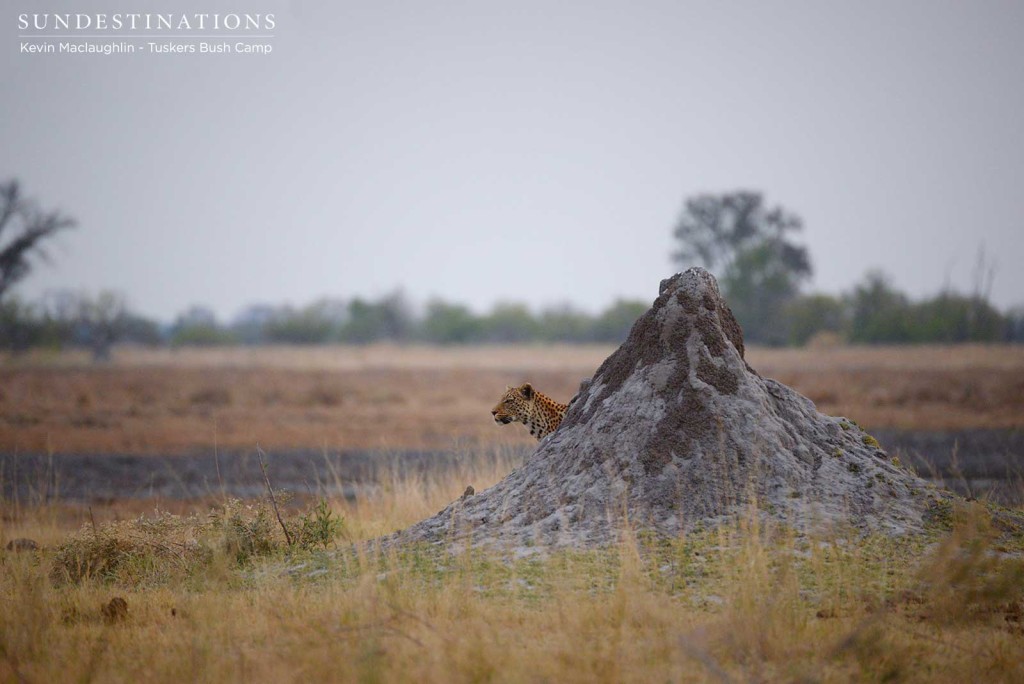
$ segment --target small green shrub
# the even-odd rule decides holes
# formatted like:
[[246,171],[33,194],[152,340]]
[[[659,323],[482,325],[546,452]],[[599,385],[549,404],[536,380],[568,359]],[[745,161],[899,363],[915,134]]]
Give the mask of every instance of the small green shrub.
[[298,528],[295,543],[302,548],[309,550],[319,547],[326,548],[338,537],[344,532],[344,518],[337,515],[329,508],[326,500],[321,498],[316,506],[309,512],[300,516],[298,520]]

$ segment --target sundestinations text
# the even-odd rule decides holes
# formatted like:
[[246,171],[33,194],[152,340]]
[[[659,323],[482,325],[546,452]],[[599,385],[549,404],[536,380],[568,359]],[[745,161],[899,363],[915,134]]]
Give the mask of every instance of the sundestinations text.
[[31,14],[23,13],[18,15],[18,28],[23,31],[34,30],[103,31],[107,30],[184,31],[190,30],[269,31],[276,27],[275,15],[271,13],[266,14],[232,13],[220,14],[200,13],[186,14],[164,13],[44,13]]

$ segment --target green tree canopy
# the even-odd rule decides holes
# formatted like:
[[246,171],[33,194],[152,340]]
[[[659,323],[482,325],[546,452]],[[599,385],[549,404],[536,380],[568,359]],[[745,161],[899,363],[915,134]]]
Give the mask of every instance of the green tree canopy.
[[856,286],[851,296],[852,321],[851,342],[888,343],[904,343],[913,341],[909,299],[891,285],[887,276],[879,271],[870,271],[862,283]]
[[803,223],[799,217],[781,207],[767,207],[760,192],[739,191],[720,195],[704,194],[687,200],[673,233],[680,245],[671,257],[683,269],[695,264],[704,266],[717,275],[726,298],[750,340],[768,344],[786,344],[790,333],[780,323],[785,306],[796,297],[802,284],[812,273],[810,257],[805,247],[792,242],[791,235],[802,230]]
[[364,344],[380,339],[388,339],[396,341],[406,341],[410,336],[413,326],[413,319],[407,302],[400,291],[374,302],[359,298],[353,299],[349,307],[349,317],[340,333],[342,341]]
[[499,303],[494,306],[490,314],[484,318],[482,322],[484,339],[490,342],[522,342],[536,340],[539,335],[539,325],[527,307],[523,304],[505,303]]
[[213,346],[228,345],[237,343],[237,338],[228,330],[219,325],[214,311],[202,306],[193,306],[179,316],[171,329],[169,342],[173,346]]
[[803,346],[819,333],[825,332],[834,333],[844,338],[848,333],[849,325],[848,307],[844,299],[826,294],[813,294],[795,298],[786,306],[785,317],[787,323],[790,345]]
[[632,327],[636,321],[648,308],[648,304],[641,301],[618,300],[598,316],[593,325],[593,333],[595,341],[615,343],[620,343],[626,339]]
[[568,303],[548,308],[541,312],[538,322],[538,326],[542,339],[549,342],[587,342],[592,340],[592,318],[584,312],[578,310]]
[[444,344],[464,344],[477,341],[481,332],[481,324],[479,319],[465,306],[447,303],[438,299],[434,299],[427,305],[425,318],[422,323],[422,334],[425,340],[435,343]]

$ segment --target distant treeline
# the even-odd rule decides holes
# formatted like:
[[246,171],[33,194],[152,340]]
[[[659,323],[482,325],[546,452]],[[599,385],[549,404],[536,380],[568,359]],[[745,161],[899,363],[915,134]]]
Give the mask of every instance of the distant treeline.
[[117,296],[105,292],[96,298],[66,293],[29,305],[12,298],[0,305],[0,347],[15,351],[36,347],[84,347],[93,349],[98,356],[105,356],[114,342],[127,342],[146,345],[203,346],[279,344],[364,344],[383,340],[403,343],[466,344],[537,342],[618,343],[625,339],[633,323],[649,306],[640,301],[618,301],[596,316],[565,306],[549,308],[536,314],[523,304],[499,304],[481,316],[464,306],[435,299],[419,312],[399,293],[372,300],[357,298],[351,300],[323,299],[302,307],[260,305],[249,307],[229,323],[220,321],[211,310],[197,305],[182,314],[170,325],[159,323],[129,311]]
[[966,295],[947,289],[934,296],[915,301],[894,288],[883,274],[872,271],[849,293],[839,297],[820,294],[800,295],[786,305],[777,327],[767,339],[751,340],[765,344],[783,344],[801,346],[824,334],[830,334],[845,342],[857,344],[911,344],[930,343],[1003,342],[1024,343],[1024,307],[1017,307],[1004,313],[999,311],[984,296]]
[[361,344],[382,341],[458,344],[536,342],[610,343],[623,340],[637,317],[647,309],[647,303],[620,300],[595,317],[566,306],[546,309],[536,314],[523,304],[498,304],[487,314],[479,315],[462,305],[436,300],[430,301],[422,312],[416,312],[401,294],[393,294],[376,300],[357,298],[347,301],[328,299],[300,307],[251,306],[228,325],[221,325],[208,310],[196,307],[182,315],[168,331],[168,342],[173,345],[202,344],[316,344],[339,343]]
[[[36,347],[56,349],[89,347],[97,359],[104,359],[116,342],[175,347],[225,345],[367,343],[384,340],[402,343],[467,344],[550,342],[585,343],[620,343],[650,302],[619,300],[595,316],[567,305],[536,311],[517,303],[499,304],[483,315],[459,304],[434,299],[419,310],[398,293],[375,299],[323,299],[302,307],[253,305],[229,322],[219,320],[210,309],[198,305],[179,315],[173,323],[161,323],[129,310],[122,296],[107,291],[95,296],[72,292],[55,293],[31,304],[17,298],[10,289],[32,271],[31,255],[42,254],[41,242],[76,225],[74,220],[56,211],[44,211],[34,200],[24,197],[16,180],[0,185],[0,245],[0,348],[16,352]],[[973,294],[967,295],[946,288],[937,295],[916,302],[894,288],[883,274],[871,272],[849,292],[839,296],[803,292],[814,270],[809,250],[792,239],[804,228],[802,218],[782,206],[770,206],[759,191],[737,190],[687,198],[672,232],[676,244],[671,256],[679,271],[699,263],[716,274],[722,292],[742,326],[748,343],[776,346],[799,346],[814,342],[877,344],[993,342],[1024,342],[1024,306],[1000,313],[987,299],[995,269],[981,246],[975,267]]]
[[[220,321],[208,308],[192,307],[170,324],[162,324],[128,310],[121,298],[108,292],[95,297],[64,292],[29,305],[11,297],[0,305],[0,347],[14,352],[34,347],[91,349],[101,359],[115,342],[126,342],[156,346],[210,346],[225,345],[367,343],[386,340],[403,343],[464,344],[550,342],[618,344],[625,339],[635,319],[647,309],[649,302],[620,300],[595,316],[566,305],[535,312],[523,304],[497,304],[486,314],[476,314],[466,306],[433,299],[419,312],[399,293],[375,299],[323,299],[303,307],[259,305],[248,308],[230,322]],[[757,320],[743,321],[743,306],[736,309],[751,344],[800,346],[816,340],[871,344],[991,342],[1024,342],[1024,307],[1001,313],[985,299],[949,291],[916,302],[892,287],[883,275],[871,273],[849,293],[839,296],[816,294],[795,296],[769,325]]]

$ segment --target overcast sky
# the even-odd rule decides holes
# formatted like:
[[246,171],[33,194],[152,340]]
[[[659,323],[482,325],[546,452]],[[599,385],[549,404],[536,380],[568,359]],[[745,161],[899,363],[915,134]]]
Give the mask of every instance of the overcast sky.
[[58,288],[119,289],[136,310],[167,320],[197,302],[228,318],[253,302],[303,304],[321,296],[378,296],[400,287],[416,303],[436,295],[484,310],[498,300],[521,300],[536,306],[569,301],[593,312],[619,297],[654,299],[660,279],[670,274],[671,228],[687,195],[749,187],[802,216],[815,271],[812,288],[838,294],[878,267],[914,297],[934,293],[947,281],[968,290],[979,245],[997,261],[992,297],[1002,308],[1024,300],[1024,2],[763,2],[439,1],[130,3],[135,12],[274,12],[271,55],[20,55],[19,12],[125,12],[124,3],[15,0],[3,3],[0,60],[0,180],[17,177],[31,196],[78,218],[79,228],[56,241],[52,265],[41,266],[18,289],[27,298]]

